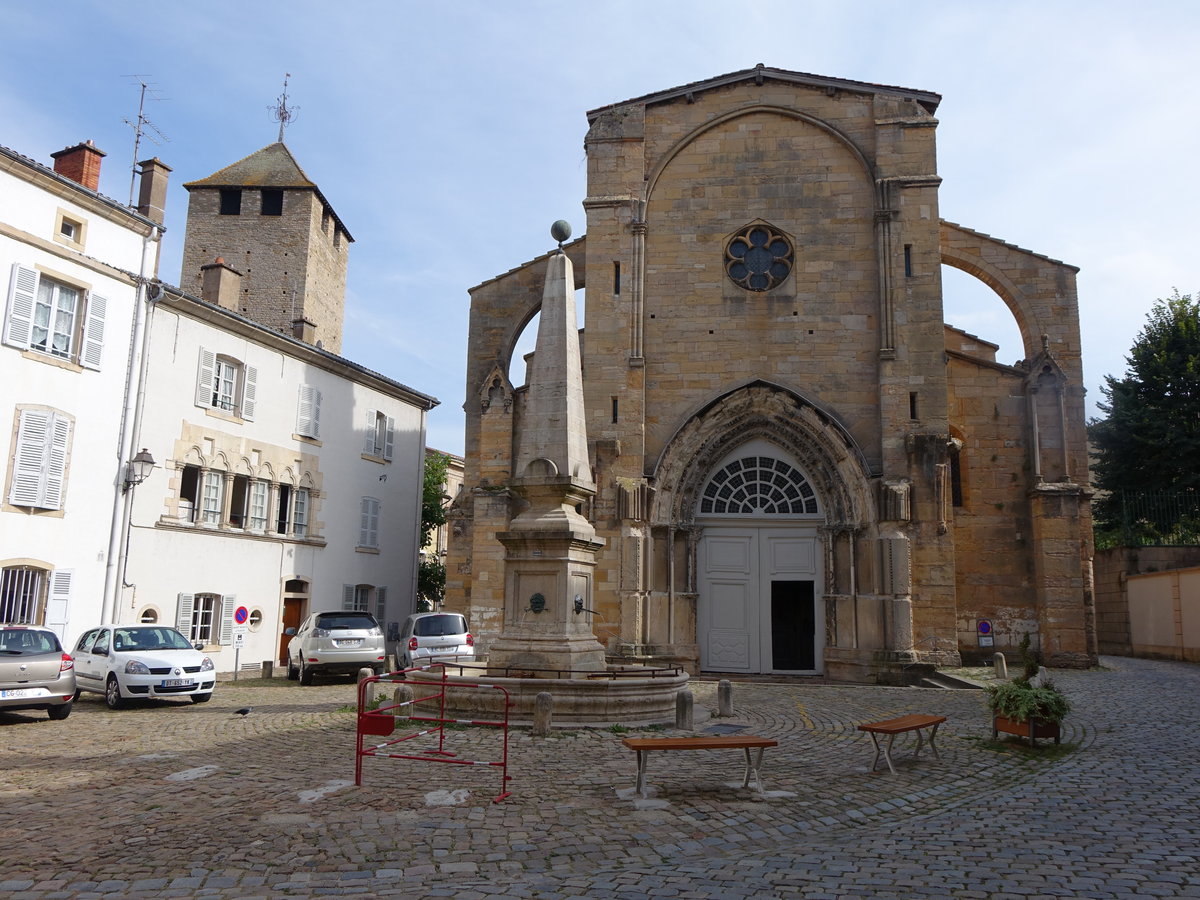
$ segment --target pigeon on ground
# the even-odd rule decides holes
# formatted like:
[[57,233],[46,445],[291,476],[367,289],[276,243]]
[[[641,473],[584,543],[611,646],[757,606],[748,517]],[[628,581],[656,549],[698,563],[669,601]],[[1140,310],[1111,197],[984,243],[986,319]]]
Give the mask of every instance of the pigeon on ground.
[[252,711],[252,707],[247,706],[239,709],[235,710],[235,714],[243,717],[247,715]]

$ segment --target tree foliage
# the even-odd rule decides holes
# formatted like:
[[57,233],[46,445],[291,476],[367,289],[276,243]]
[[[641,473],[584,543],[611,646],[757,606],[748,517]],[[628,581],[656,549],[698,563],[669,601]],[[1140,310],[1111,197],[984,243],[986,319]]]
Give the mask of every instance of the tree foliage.
[[[1180,493],[1200,490],[1200,339],[1200,301],[1175,291],[1171,297],[1156,301],[1126,360],[1128,368],[1123,377],[1106,376],[1102,392],[1107,402],[1098,404],[1106,418],[1091,422],[1088,433],[1096,455],[1092,479],[1103,493],[1095,508],[1098,530],[1127,530],[1132,523],[1123,511],[1127,497],[1158,492]],[[1177,522],[1142,522],[1157,530],[1174,528]]]
[[417,594],[423,608],[430,608],[444,597],[445,583],[445,566],[435,549],[428,551],[428,546],[437,528],[446,522],[445,501],[450,498],[444,492],[450,460],[446,455],[430,451],[426,456],[424,465],[420,542],[422,554],[418,562]]

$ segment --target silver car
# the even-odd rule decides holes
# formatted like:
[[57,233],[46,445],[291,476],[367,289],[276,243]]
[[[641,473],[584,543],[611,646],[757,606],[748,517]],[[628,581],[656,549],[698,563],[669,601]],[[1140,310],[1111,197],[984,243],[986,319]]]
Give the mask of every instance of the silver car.
[[308,616],[298,629],[287,629],[286,634],[292,635],[287,648],[288,678],[306,685],[311,684],[314,674],[356,674],[361,668],[370,668],[377,674],[384,674],[386,654],[383,632],[374,616],[364,612],[340,611],[315,613]]
[[56,634],[51,630],[35,626],[3,625],[0,629],[0,712],[34,709],[46,711],[51,719],[60,720],[67,718],[71,711],[76,690],[74,663],[72,657],[64,651]]
[[471,662],[474,658],[474,640],[468,629],[465,617],[457,613],[429,613],[410,614],[401,630],[399,659],[401,668],[419,667],[436,662]]

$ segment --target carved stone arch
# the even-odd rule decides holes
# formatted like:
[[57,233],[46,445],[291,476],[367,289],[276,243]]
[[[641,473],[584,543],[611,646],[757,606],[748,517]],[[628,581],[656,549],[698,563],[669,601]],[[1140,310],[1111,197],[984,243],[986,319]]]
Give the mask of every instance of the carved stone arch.
[[1004,272],[982,258],[961,252],[953,248],[942,246],[941,251],[941,262],[968,274],[985,284],[1001,299],[1015,320],[1022,338],[1024,357],[1028,358],[1035,351],[1038,328],[1037,323],[1033,321],[1019,299],[1020,290],[1007,276]]
[[657,524],[693,525],[698,500],[706,479],[720,460],[741,445],[757,437],[769,441],[796,458],[817,494],[829,526],[859,528],[877,519],[867,462],[850,435],[831,417],[795,393],[778,386],[761,381],[742,386],[718,398],[688,419],[667,444],[653,472],[656,487],[650,520]]
[[315,481],[310,472],[306,471],[300,476],[298,487],[311,492],[315,491]]
[[255,473],[248,457],[242,456],[235,461],[232,470],[235,474],[250,477],[254,477]]
[[198,445],[193,445],[188,447],[180,462],[183,465],[191,465],[203,468],[206,464],[206,460]]
[[297,476],[291,466],[286,466],[279,474],[279,483],[293,487],[297,486]]
[[479,393],[480,412],[485,414],[491,411],[500,410],[507,412],[511,410],[514,390],[512,383],[505,371],[500,365],[496,364],[482,383]]
[[[691,144],[708,132],[743,117],[764,113],[777,115],[806,123],[825,133],[847,149],[862,168],[866,179],[874,184],[876,180],[873,167],[865,154],[849,136],[824,120],[792,108],[770,104],[755,104],[726,113],[700,125],[681,138],[660,158],[647,179],[644,198],[641,203],[640,216],[644,220],[646,216],[646,208],[658,180],[674,159]],[[878,204],[878,192],[875,200]]]
[[276,479],[274,468],[270,462],[264,461],[259,468],[257,476],[260,480],[269,481],[275,481]]
[[233,467],[228,456],[224,451],[217,451],[213,457],[209,464],[209,468],[213,470],[218,470],[228,472],[233,472]]

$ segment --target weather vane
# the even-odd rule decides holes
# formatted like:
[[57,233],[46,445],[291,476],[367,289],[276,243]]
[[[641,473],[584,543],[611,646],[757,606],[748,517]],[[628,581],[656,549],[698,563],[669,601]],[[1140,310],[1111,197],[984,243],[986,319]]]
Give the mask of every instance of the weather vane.
[[284,139],[285,128],[297,117],[299,107],[289,107],[287,102],[288,96],[287,92],[290,73],[285,73],[283,92],[275,105],[268,107],[274,120],[279,122],[278,142],[282,143]]

